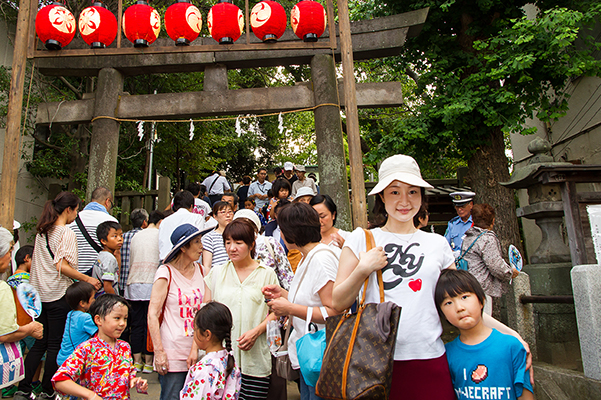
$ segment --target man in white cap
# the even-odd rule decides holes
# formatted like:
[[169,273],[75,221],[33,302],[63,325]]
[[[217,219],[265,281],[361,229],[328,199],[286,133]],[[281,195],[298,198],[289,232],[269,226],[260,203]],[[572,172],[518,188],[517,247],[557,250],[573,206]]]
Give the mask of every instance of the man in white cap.
[[295,181],[292,185],[292,196],[295,197],[297,192],[300,188],[307,187],[313,191],[313,195],[317,195],[317,189],[314,180],[310,178],[305,177],[305,166],[301,165],[297,165],[296,168],[298,180]]
[[460,256],[461,246],[465,233],[473,224],[471,215],[471,211],[473,206],[473,199],[475,196],[475,192],[465,191],[449,193],[458,215],[449,221],[445,236],[451,247],[456,257]]
[[285,162],[284,165],[284,172],[283,176],[288,180],[291,186],[291,187],[298,178],[294,172],[294,164],[291,162]]

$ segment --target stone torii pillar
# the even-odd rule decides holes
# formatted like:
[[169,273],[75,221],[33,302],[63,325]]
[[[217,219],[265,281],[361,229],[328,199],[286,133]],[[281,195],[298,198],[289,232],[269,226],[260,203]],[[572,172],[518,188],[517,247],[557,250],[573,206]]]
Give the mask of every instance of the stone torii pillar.
[[[114,193],[115,186],[120,124],[116,121],[106,118],[100,118],[93,122],[91,138],[86,201],[90,201],[93,190],[99,186],[105,186]],[[103,68],[99,73],[94,105],[94,118],[108,116],[117,118],[117,110],[123,88],[124,80],[123,75],[114,68]]]
[[[337,226],[348,231],[352,231],[351,213],[343,138],[339,108],[333,105],[315,108],[314,113],[318,159],[320,178],[320,192],[329,194],[337,206]],[[338,94],[335,65],[332,56],[323,54],[313,56],[311,63],[311,74],[313,86],[315,105],[326,104],[338,104]]]

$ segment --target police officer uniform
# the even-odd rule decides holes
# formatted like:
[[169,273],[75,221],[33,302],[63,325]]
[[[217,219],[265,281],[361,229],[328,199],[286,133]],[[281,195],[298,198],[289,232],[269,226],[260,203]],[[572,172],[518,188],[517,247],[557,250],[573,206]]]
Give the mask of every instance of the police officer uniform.
[[[462,242],[466,231],[473,225],[472,216],[470,215],[467,221],[464,222],[459,216],[452,218],[448,223],[447,229],[444,235],[457,258],[460,254]],[[454,205],[459,206],[466,204],[472,201],[475,196],[474,192],[465,191],[463,192],[454,192],[450,194]]]

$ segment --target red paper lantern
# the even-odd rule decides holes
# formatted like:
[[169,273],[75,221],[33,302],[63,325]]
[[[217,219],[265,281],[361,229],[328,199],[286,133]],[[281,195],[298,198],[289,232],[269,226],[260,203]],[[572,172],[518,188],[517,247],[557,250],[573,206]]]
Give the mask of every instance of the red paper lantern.
[[236,5],[231,4],[230,0],[220,0],[220,2],[212,7],[209,12],[207,19],[207,26],[212,37],[221,44],[233,44],[242,34],[244,26],[244,17],[242,12]]
[[117,33],[117,20],[114,14],[109,11],[104,4],[94,1],[93,5],[83,10],[80,15],[78,24],[81,36],[84,41],[93,48],[103,48],[110,45],[115,40]]
[[177,46],[187,45],[198,37],[202,26],[202,17],[198,8],[194,5],[190,4],[188,0],[178,0],[178,2],[173,4],[166,10],[165,17],[165,28],[170,38],[175,41]]
[[160,31],[160,17],[157,11],[143,0],[138,0],[135,4],[126,9],[123,16],[123,30],[126,36],[134,45],[134,47],[146,47],[157,39]]
[[327,16],[323,7],[320,3],[310,0],[303,0],[295,5],[291,12],[291,23],[293,30],[297,36],[307,42],[316,42],[323,33],[327,24]]
[[43,7],[37,14],[35,24],[37,36],[45,43],[45,47],[50,50],[59,50],[70,43],[75,35],[76,27],[76,22],[73,14],[61,3],[55,2],[50,5]]
[[264,0],[254,6],[251,12],[250,21],[253,32],[255,36],[264,42],[276,42],[283,34],[286,28],[287,22],[286,14],[284,8],[277,2],[269,0]]

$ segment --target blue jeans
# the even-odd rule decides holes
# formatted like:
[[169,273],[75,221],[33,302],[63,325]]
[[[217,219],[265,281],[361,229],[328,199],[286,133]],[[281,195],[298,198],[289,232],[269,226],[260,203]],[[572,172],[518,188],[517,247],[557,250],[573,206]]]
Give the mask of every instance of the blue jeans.
[[323,400],[322,398],[316,395],[315,391],[315,387],[309,386],[306,383],[301,372],[300,381],[300,388],[301,400]]
[[180,396],[180,392],[183,388],[187,374],[187,372],[170,372],[165,375],[160,375],[158,376],[161,387],[160,400],[179,400]]

